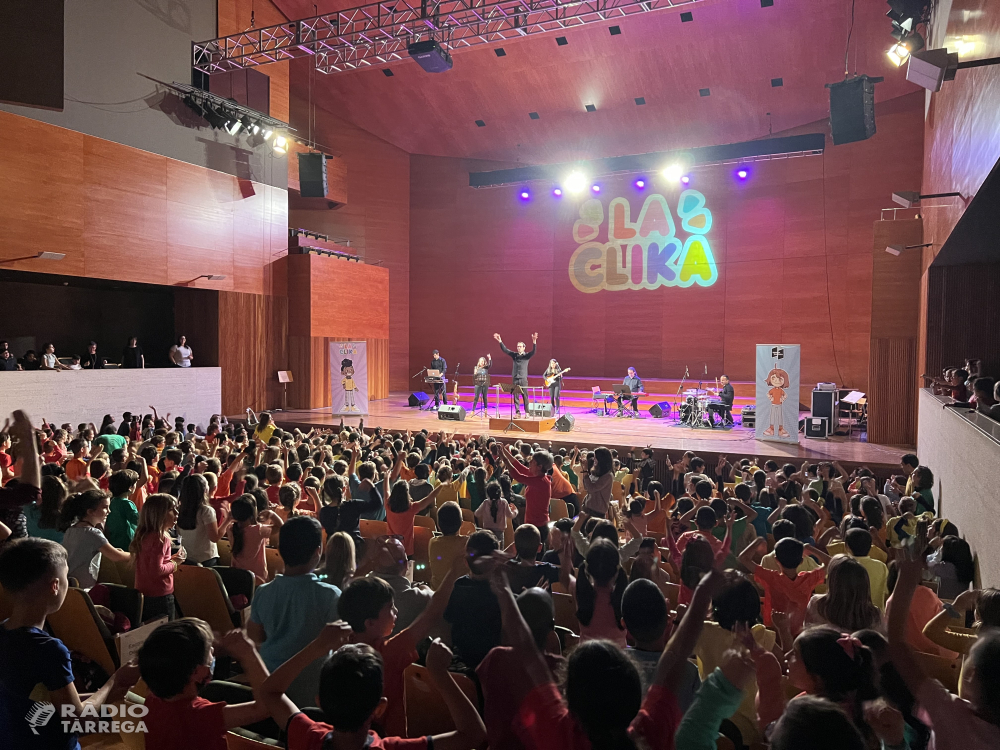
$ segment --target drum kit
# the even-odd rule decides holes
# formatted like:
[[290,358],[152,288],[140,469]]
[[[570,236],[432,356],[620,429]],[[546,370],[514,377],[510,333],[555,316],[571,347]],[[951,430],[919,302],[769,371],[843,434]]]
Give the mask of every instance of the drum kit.
[[710,412],[717,409],[717,405],[721,407],[721,400],[715,397],[710,397],[708,391],[700,389],[688,389],[683,392],[683,401],[679,408],[679,415],[681,424],[685,424],[691,427],[714,427],[713,420]]

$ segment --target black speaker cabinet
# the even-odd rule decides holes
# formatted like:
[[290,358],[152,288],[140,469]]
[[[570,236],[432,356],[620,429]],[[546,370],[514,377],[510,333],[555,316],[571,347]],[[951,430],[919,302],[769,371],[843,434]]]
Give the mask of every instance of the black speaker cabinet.
[[864,140],[873,136],[876,131],[874,99],[874,84],[882,79],[874,79],[863,75],[855,78],[832,84],[827,84],[830,91],[830,119],[833,143],[837,145]]
[[558,418],[555,424],[556,430],[560,432],[569,432],[572,430],[575,423],[575,418],[570,414],[564,414]]
[[413,407],[421,406],[429,400],[429,395],[425,392],[414,392],[409,395],[408,402],[408,406]]
[[466,410],[460,405],[452,404],[439,406],[438,415],[439,420],[460,421],[465,421],[466,417]]
[[808,417],[805,421],[805,436],[809,438],[826,439],[829,434],[829,419],[821,417]]
[[834,419],[838,405],[838,391],[817,390],[813,390],[811,401],[811,417],[825,418],[831,421]]
[[669,415],[671,411],[671,407],[670,402],[666,401],[662,402],[656,403],[649,408],[650,415],[655,418],[663,418]]
[[325,198],[328,191],[326,155],[321,153],[299,154],[299,167],[300,195],[304,198]]

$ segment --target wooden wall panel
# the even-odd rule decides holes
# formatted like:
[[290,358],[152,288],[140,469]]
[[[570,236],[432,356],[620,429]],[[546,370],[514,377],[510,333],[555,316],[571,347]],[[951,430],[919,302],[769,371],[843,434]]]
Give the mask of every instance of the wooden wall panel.
[[329,347],[331,342],[365,340],[368,345],[368,384],[370,401],[389,398],[389,339],[311,337],[294,335],[289,337],[289,369],[293,371],[294,383],[289,386],[289,403],[291,407],[307,409],[327,408],[331,406],[331,371],[329,365]]
[[[531,371],[539,372],[551,356],[583,376],[623,378],[627,366],[634,365],[645,378],[681,378],[687,365],[693,378],[707,366],[711,378],[724,372],[737,382],[754,380],[754,343],[771,340],[802,344],[802,402],[816,382],[828,381],[868,391],[873,292],[873,225],[895,189],[919,181],[920,160],[892,157],[921,151],[923,99],[918,93],[878,105],[878,135],[867,141],[834,147],[828,138],[824,156],[754,163],[747,181],[736,182],[730,166],[696,170],[691,185],[705,195],[714,218],[709,237],[718,268],[718,280],[712,287],[663,287],[653,290],[582,293],[569,282],[569,258],[577,246],[571,235],[581,200],[568,195],[557,201],[539,184],[531,201],[521,201],[514,186],[479,191],[468,187],[468,172],[510,165],[419,155],[411,156],[410,372],[426,365],[432,349],[440,348],[452,367],[460,361],[465,368],[490,350],[502,372],[509,367],[490,336],[499,331],[509,346],[539,331],[539,350]],[[601,179],[605,214],[611,197],[628,196],[635,219],[644,199],[628,176]],[[650,183],[674,208],[679,190],[651,175]],[[777,135],[828,131],[825,120]],[[606,238],[607,218],[600,232]]]
[[248,406],[256,410],[275,406],[280,403],[280,388],[277,382],[277,371],[287,369],[287,303],[286,298],[234,292],[220,292],[218,301],[219,361],[223,371],[222,394],[223,407],[227,414],[239,414]]
[[911,373],[916,374],[917,352],[915,337],[900,338],[872,338],[868,398],[868,441],[877,444],[911,446],[916,444],[917,384]]
[[242,200],[233,176],[5,112],[0,112],[0,129],[17,147],[4,156],[4,174],[0,184],[0,257],[22,257],[45,251],[66,253],[62,261],[29,260],[5,265],[10,269],[169,285],[186,284],[199,274],[223,274],[225,280],[198,280],[194,286],[260,294],[267,291],[262,268],[287,252],[287,191],[255,183],[256,195]]
[[[389,328],[387,333],[372,334],[389,340],[392,391],[402,391],[409,387],[410,283],[410,157],[407,153],[344,121],[314,97],[315,122],[312,131],[314,138],[331,149],[332,154],[341,157],[346,170],[348,204],[335,210],[295,210],[289,212],[289,225],[311,229],[331,236],[349,238],[352,249],[369,265],[379,264],[389,272],[388,287]],[[307,102],[297,96],[292,98],[292,124],[301,132],[307,132],[309,119]],[[312,63],[307,59],[292,62],[292,74],[295,81],[304,80]]]
[[926,340],[927,344],[925,365],[928,374],[938,375],[943,368],[963,366],[965,358],[978,358],[983,360],[984,372],[990,375],[1000,372],[1000,306],[996,303],[1000,296],[1000,263],[957,266],[931,267],[926,274],[928,281],[928,294]]

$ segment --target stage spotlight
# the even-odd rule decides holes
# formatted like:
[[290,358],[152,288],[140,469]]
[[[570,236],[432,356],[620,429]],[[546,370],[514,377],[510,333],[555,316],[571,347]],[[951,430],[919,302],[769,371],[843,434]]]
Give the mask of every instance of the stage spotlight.
[[287,152],[288,142],[284,136],[277,136],[273,139],[272,147],[275,153],[279,155],[283,155]]
[[690,175],[683,175],[680,180],[682,184],[687,185],[690,183],[691,179]]
[[525,188],[520,191],[520,197],[524,202],[530,199],[531,195],[529,190]]
[[640,190],[644,189],[645,185],[646,184],[644,179],[641,178],[636,180],[634,184],[636,188]]
[[897,67],[900,67],[907,59],[910,53],[908,49],[901,43],[897,43],[890,48],[887,52],[887,55],[892,63]]
[[564,181],[563,184],[566,190],[572,193],[577,193],[581,192],[585,189],[587,181],[586,175],[584,175],[581,171],[577,170],[570,173]]
[[557,198],[562,196],[563,192],[561,188],[559,187],[555,187],[552,192],[553,196],[557,197]]
[[267,129],[265,129],[262,134],[262,137],[266,143],[272,136],[273,134],[273,130]]
[[735,173],[737,178],[741,180],[745,180],[749,175],[749,171],[747,167],[741,165]]
[[232,119],[227,121],[224,128],[229,134],[235,136],[239,131],[243,124],[237,119]]
[[668,166],[663,170],[663,175],[668,181],[674,182],[679,181],[683,174],[683,169],[681,165],[676,163]]
[[598,184],[593,184],[591,187],[591,191],[596,194],[600,193],[601,189],[600,185]]

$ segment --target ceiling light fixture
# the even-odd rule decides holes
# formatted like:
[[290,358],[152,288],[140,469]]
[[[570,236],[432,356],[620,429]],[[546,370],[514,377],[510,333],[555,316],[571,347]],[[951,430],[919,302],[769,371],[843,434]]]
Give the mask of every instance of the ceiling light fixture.
[[586,176],[582,171],[576,170],[569,174],[563,182],[565,189],[571,193],[580,193],[586,188],[587,180]]
[[273,141],[272,146],[274,152],[280,156],[286,154],[288,145],[287,137],[282,136],[276,136]]
[[680,180],[684,173],[683,168],[678,162],[667,166],[662,173],[665,178],[670,181],[673,182]]

